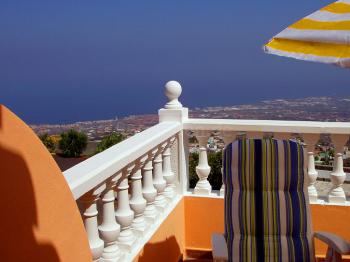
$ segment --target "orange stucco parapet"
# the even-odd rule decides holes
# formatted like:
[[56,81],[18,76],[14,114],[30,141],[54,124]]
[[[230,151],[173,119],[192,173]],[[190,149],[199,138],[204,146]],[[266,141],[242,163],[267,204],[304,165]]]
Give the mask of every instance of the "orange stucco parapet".
[[[224,228],[224,199],[216,198],[194,197],[188,196],[185,199],[185,244],[187,250],[211,250],[211,242],[210,244],[211,235],[215,232],[223,232]],[[350,218],[350,206],[311,205],[311,211],[313,227],[314,231],[328,231],[336,234],[350,241],[350,228],[349,224]],[[316,240],[315,245],[315,252],[317,256],[324,256],[326,252],[326,245]]]
[[30,128],[14,114],[4,106],[0,104],[0,183],[1,187],[0,196],[0,205],[2,212],[0,217],[1,261],[83,261],[92,261],[89,245],[82,220],[74,198],[60,170],[48,151]]

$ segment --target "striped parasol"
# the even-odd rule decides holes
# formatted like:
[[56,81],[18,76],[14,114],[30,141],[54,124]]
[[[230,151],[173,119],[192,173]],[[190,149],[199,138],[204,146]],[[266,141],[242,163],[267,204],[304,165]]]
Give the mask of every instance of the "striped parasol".
[[304,60],[338,65],[342,67],[346,67],[350,68],[350,0],[340,0],[325,7],[300,20],[287,28],[273,38],[269,43],[264,46],[264,51],[267,53]]

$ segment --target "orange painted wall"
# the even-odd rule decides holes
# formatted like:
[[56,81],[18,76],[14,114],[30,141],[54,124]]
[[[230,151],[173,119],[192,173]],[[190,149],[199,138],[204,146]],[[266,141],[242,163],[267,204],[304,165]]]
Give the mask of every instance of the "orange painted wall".
[[144,262],[166,261],[168,262],[178,262],[184,252],[184,242],[185,237],[184,232],[184,199],[182,199],[176,207],[168,217],[162,224],[155,234],[153,235],[151,239],[144,247],[137,258],[133,261]]
[[[185,229],[186,249],[197,250],[211,250],[211,235],[215,232],[222,233],[224,229],[224,203],[223,199],[215,198],[193,197],[188,196],[184,198],[185,204]],[[311,205],[312,220],[314,231],[328,231],[341,236],[350,241],[350,228],[349,224],[350,218],[350,207],[346,206],[331,206]],[[315,251],[316,255],[325,255],[326,251],[326,246],[318,241],[315,242]]]
[[48,261],[52,262],[61,261],[91,261],[91,256],[89,246],[81,217],[71,192],[61,172],[48,151],[29,127],[4,106],[0,105],[0,207],[1,211],[0,222],[0,237],[1,261]]
[[[314,231],[327,231],[338,235],[349,241],[350,241],[350,227],[349,223],[350,219],[350,206],[329,206],[315,205],[311,205],[311,209],[312,219]],[[316,255],[320,255],[326,253],[327,246],[323,243],[316,239],[315,243],[315,247]]]
[[201,250],[211,250],[211,235],[216,232],[220,233],[224,231],[224,203],[223,199],[213,198],[198,197],[194,197],[187,196],[185,199],[185,223],[186,249]]

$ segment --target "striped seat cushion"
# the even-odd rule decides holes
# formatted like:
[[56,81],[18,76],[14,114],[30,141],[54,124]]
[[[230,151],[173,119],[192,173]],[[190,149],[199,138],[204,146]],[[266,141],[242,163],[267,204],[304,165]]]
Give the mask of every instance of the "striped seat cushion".
[[304,151],[301,145],[293,141],[269,139],[244,139],[235,141],[226,147],[224,153],[223,172],[225,187],[225,235],[227,242],[230,261],[312,261],[313,248],[307,190],[305,181]]

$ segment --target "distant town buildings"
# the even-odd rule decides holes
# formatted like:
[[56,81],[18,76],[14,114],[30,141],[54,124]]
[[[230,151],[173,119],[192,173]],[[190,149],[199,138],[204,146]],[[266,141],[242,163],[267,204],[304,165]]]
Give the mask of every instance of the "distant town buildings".
[[[285,99],[267,100],[254,104],[238,105],[234,106],[197,108],[190,110],[190,117],[195,118],[213,118],[236,119],[253,119],[286,120],[290,120],[327,121],[339,121],[350,122],[350,98],[322,97],[312,97],[300,99]],[[70,124],[44,125],[30,125],[37,134],[47,133],[50,135],[56,135],[61,133],[70,129],[75,129],[86,133],[90,142],[98,142],[105,136],[113,132],[119,132],[128,137],[158,123],[158,116],[155,113],[146,115],[132,115],[122,118],[115,117],[115,119],[91,121],[78,122]],[[330,138],[322,135],[320,143],[316,149],[316,164],[332,164],[332,156],[330,152],[331,143]],[[225,145],[218,131],[209,139],[207,147],[209,151],[214,152],[222,150]],[[197,143],[190,143],[190,152],[198,152],[199,149]],[[344,152],[344,159],[350,159],[350,153],[347,148]],[[349,163],[350,166],[350,160],[343,163]]]

